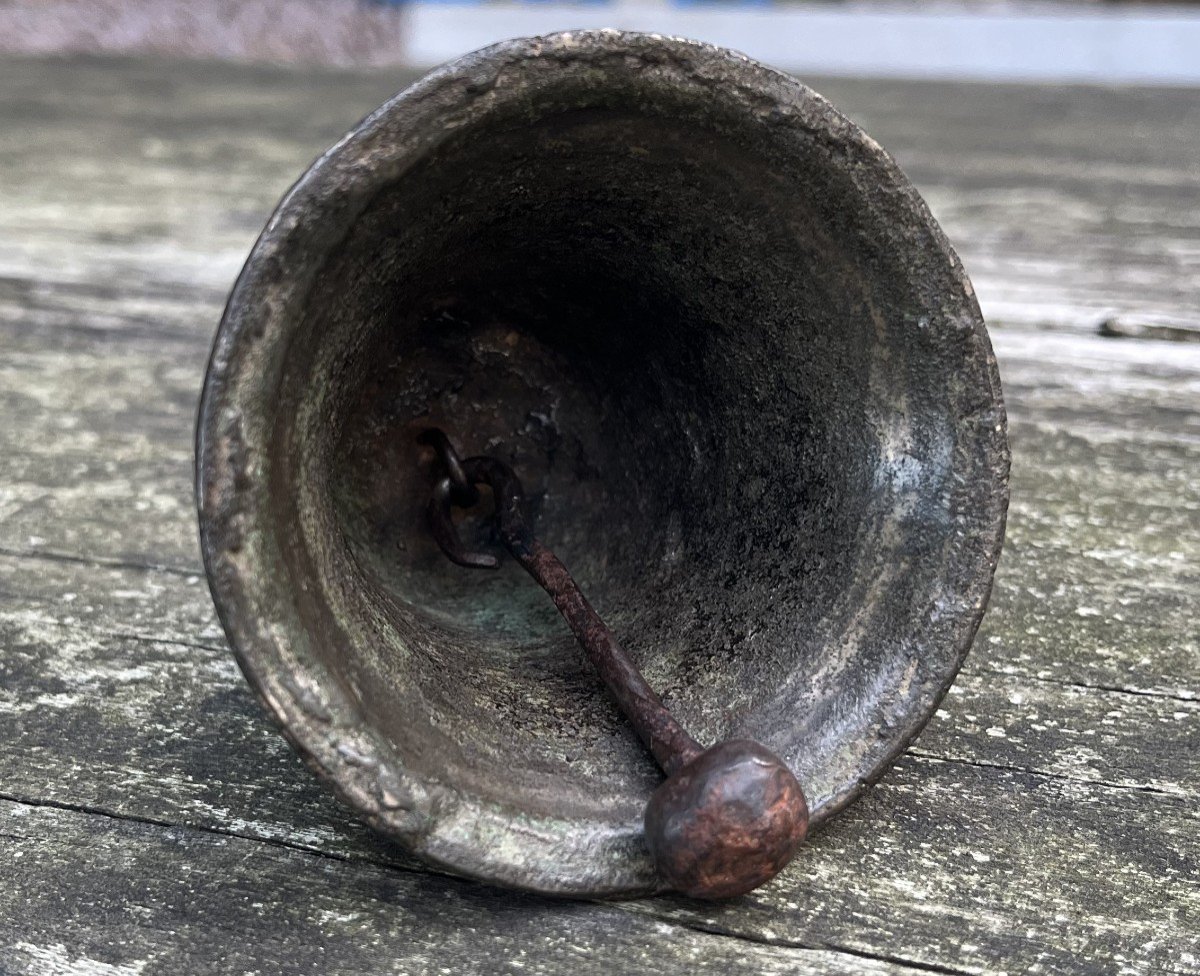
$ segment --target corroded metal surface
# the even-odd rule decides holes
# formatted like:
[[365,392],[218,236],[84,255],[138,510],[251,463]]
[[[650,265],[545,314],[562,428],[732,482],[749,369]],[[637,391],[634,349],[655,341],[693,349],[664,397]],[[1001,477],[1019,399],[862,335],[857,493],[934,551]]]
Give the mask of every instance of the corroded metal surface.
[[659,875],[670,888],[698,898],[715,899],[742,895],[773,878],[793,857],[806,835],[808,811],[802,788],[784,762],[754,741],[726,741],[704,750],[676,720],[587,599],[565,565],[534,534],[524,514],[525,498],[519,479],[508,466],[494,458],[479,455],[462,463],[445,433],[433,427],[417,440],[435,447],[445,474],[436,484],[429,509],[431,531],[445,554],[458,564],[470,568],[498,569],[499,561],[491,554],[465,550],[452,521],[452,499],[456,496],[467,506],[478,499],[477,485],[486,484],[492,492],[498,540],[549,595],[638,736],[668,776],[651,797],[644,820],[646,841]]
[[798,852],[807,832],[808,810],[801,786],[783,761],[755,741],[735,740],[717,744],[683,766],[652,793],[645,817],[645,837],[659,872],[672,889],[697,898],[716,899],[744,894],[776,876]]
[[417,431],[434,423],[520,468],[545,541],[568,562],[616,633],[638,632],[637,662],[674,713],[703,741],[753,738],[787,761],[807,788],[814,825],[853,799],[917,734],[950,684],[982,616],[1003,533],[1008,459],[998,373],[969,281],[918,196],[884,151],[813,92],[788,77],[704,44],[597,31],[504,43],[437,71],[384,106],[314,166],[282,203],[244,268],[216,340],[200,413],[197,486],[206,564],[221,618],[247,675],[296,747],[356,811],[424,857],[461,873],[550,892],[620,895],[657,889],[640,818],[658,775],[580,660],[550,609],[512,569],[462,580],[423,529],[427,476],[418,470]]

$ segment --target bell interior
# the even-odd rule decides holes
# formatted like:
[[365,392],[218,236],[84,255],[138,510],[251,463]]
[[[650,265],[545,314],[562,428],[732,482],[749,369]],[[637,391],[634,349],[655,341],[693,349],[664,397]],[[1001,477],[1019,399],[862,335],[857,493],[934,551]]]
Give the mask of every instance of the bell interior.
[[[424,521],[436,466],[416,436],[429,425],[444,428],[464,456],[487,453],[508,462],[523,481],[535,533],[558,554],[679,719],[705,744],[736,735],[759,739],[790,762],[814,801],[834,790],[846,729],[857,735],[881,688],[902,681],[915,653],[903,630],[942,566],[939,553],[954,530],[947,493],[955,442],[945,387],[929,377],[948,353],[926,328],[930,309],[845,166],[833,166],[827,147],[804,147],[745,116],[708,126],[644,95],[600,104],[485,116],[450,134],[368,200],[317,276],[290,351],[273,429],[280,459],[271,470],[280,532],[303,539],[287,566],[313,628],[328,635],[322,654],[367,721],[416,774],[515,810],[636,821],[660,775],[606,694],[546,594],[509,558],[498,571],[461,569],[441,554]],[[458,524],[468,545],[494,548],[487,497]]]

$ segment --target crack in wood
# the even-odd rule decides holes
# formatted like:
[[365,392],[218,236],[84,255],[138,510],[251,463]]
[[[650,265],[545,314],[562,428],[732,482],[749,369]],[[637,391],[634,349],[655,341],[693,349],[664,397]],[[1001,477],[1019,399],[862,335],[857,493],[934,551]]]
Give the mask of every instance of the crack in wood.
[[1018,773],[1044,779],[1070,783],[1083,786],[1151,794],[1185,800],[1198,798],[1199,794],[1181,790],[1171,790],[1144,784],[1129,784],[1095,778],[1074,777],[1061,773],[981,760],[950,756],[941,756],[923,751],[915,747],[911,747],[901,758],[911,757],[917,760],[945,764],[959,764],[981,769]]
[[126,569],[145,572],[160,572],[187,578],[191,578],[204,574],[203,566],[188,568],[161,563],[132,561],[105,557],[83,556],[46,549],[33,549],[21,550],[0,546],[0,556],[18,559],[32,559],[75,564],[97,568],[107,568]]
[[[794,939],[772,938],[691,920],[672,919],[675,923],[693,931],[736,939],[755,944],[812,951],[827,950],[859,959],[892,964],[917,972],[936,973],[945,976],[977,976],[979,969],[963,969],[939,964],[904,956],[820,941],[809,942]],[[618,907],[625,908],[633,914],[644,914],[648,917],[658,917],[617,903]]]
[[1182,702],[1192,704],[1200,700],[1200,695],[1192,693],[1175,693],[1148,689],[1130,688],[1113,685],[1076,681],[1040,676],[1016,669],[1008,670],[973,666],[968,658],[968,663],[964,668],[964,673],[991,674],[1002,677],[1017,678],[1021,680],[1048,684],[1068,690],[1091,690],[1107,693]]
[[[810,944],[794,940],[765,938],[755,934],[716,926],[708,926],[639,911],[631,905],[600,900],[571,900],[545,897],[541,899],[548,905],[563,906],[582,903],[619,911],[631,917],[652,920],[656,926],[666,926],[685,932],[695,932],[743,943],[805,954],[820,953],[891,964],[899,971],[946,973],[950,976],[971,976],[971,972],[885,954],[876,954],[863,949],[826,942]],[[0,792],[0,801],[37,809],[48,809],[86,816],[96,816],[115,821],[158,829],[190,831],[200,835],[212,835],[231,838],[343,863],[359,861],[370,866],[407,875],[427,875],[447,884],[465,889],[474,896],[479,890],[474,882],[431,869],[416,870],[384,861],[350,858],[311,848],[188,824],[167,822],[151,818],[126,815],[88,806],[49,800],[34,800]],[[28,840],[25,836],[0,831],[0,838],[18,843]],[[153,912],[155,906],[144,902],[143,908]],[[536,898],[541,896],[519,895],[515,897]]]
[[[83,815],[100,817],[112,820],[174,830],[187,830],[267,845],[342,862],[358,860],[381,867],[406,871],[415,870],[398,864],[366,858],[356,859],[340,853],[295,842],[259,836],[210,825],[166,820],[147,816],[114,811],[93,805],[21,796],[0,790],[0,800],[34,808],[54,809]],[[442,874],[435,870],[426,873]]]

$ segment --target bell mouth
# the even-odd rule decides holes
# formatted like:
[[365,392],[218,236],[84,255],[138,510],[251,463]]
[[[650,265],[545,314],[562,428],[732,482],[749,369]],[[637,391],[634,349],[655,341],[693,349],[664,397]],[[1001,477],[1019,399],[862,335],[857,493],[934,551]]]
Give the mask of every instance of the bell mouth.
[[[1008,459],[999,377],[970,283],[919,197],[883,150],[805,86],[734,54],[691,42],[616,32],[585,32],[503,43],[441,69],[387,103],[313,166],[284,200],[246,263],[218,333],[200,410],[197,483],[203,549],[217,607],[242,667],[295,746],[359,814],[415,851],[459,873],[539,890],[578,894],[637,894],[657,885],[640,832],[646,800],[661,779],[542,591],[510,560],[495,572],[461,569],[442,556],[423,521],[433,473],[418,433],[439,425],[464,453],[500,456],[523,479],[537,535],[559,554],[679,719],[700,742],[754,738],[785,759],[806,789],[814,825],[848,802],[920,731],[953,678],[981,619],[1003,535]],[[487,519],[468,518],[461,531],[478,546],[489,545]]]

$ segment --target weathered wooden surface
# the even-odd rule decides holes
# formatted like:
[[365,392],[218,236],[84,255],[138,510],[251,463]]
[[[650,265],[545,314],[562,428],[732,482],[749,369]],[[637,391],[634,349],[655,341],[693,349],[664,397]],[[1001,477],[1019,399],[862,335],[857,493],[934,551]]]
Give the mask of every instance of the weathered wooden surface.
[[200,570],[190,496],[192,415],[208,345],[226,292],[270,206],[314,154],[405,80],[400,77],[144,63],[0,61],[0,754],[0,973],[457,972],[1200,972],[1200,346],[1087,335],[1112,313],[1200,321],[1200,97],[1189,93],[850,83],[817,84],[899,157],[960,249],[991,320],[1009,402],[1014,463],[1009,537],[990,613],[960,680],[922,739],[866,798],[829,826],[775,884],[735,904],[715,907],[668,899],[600,906],[519,896],[433,875],[361,826],[319,787],[262,715],[224,645]]

